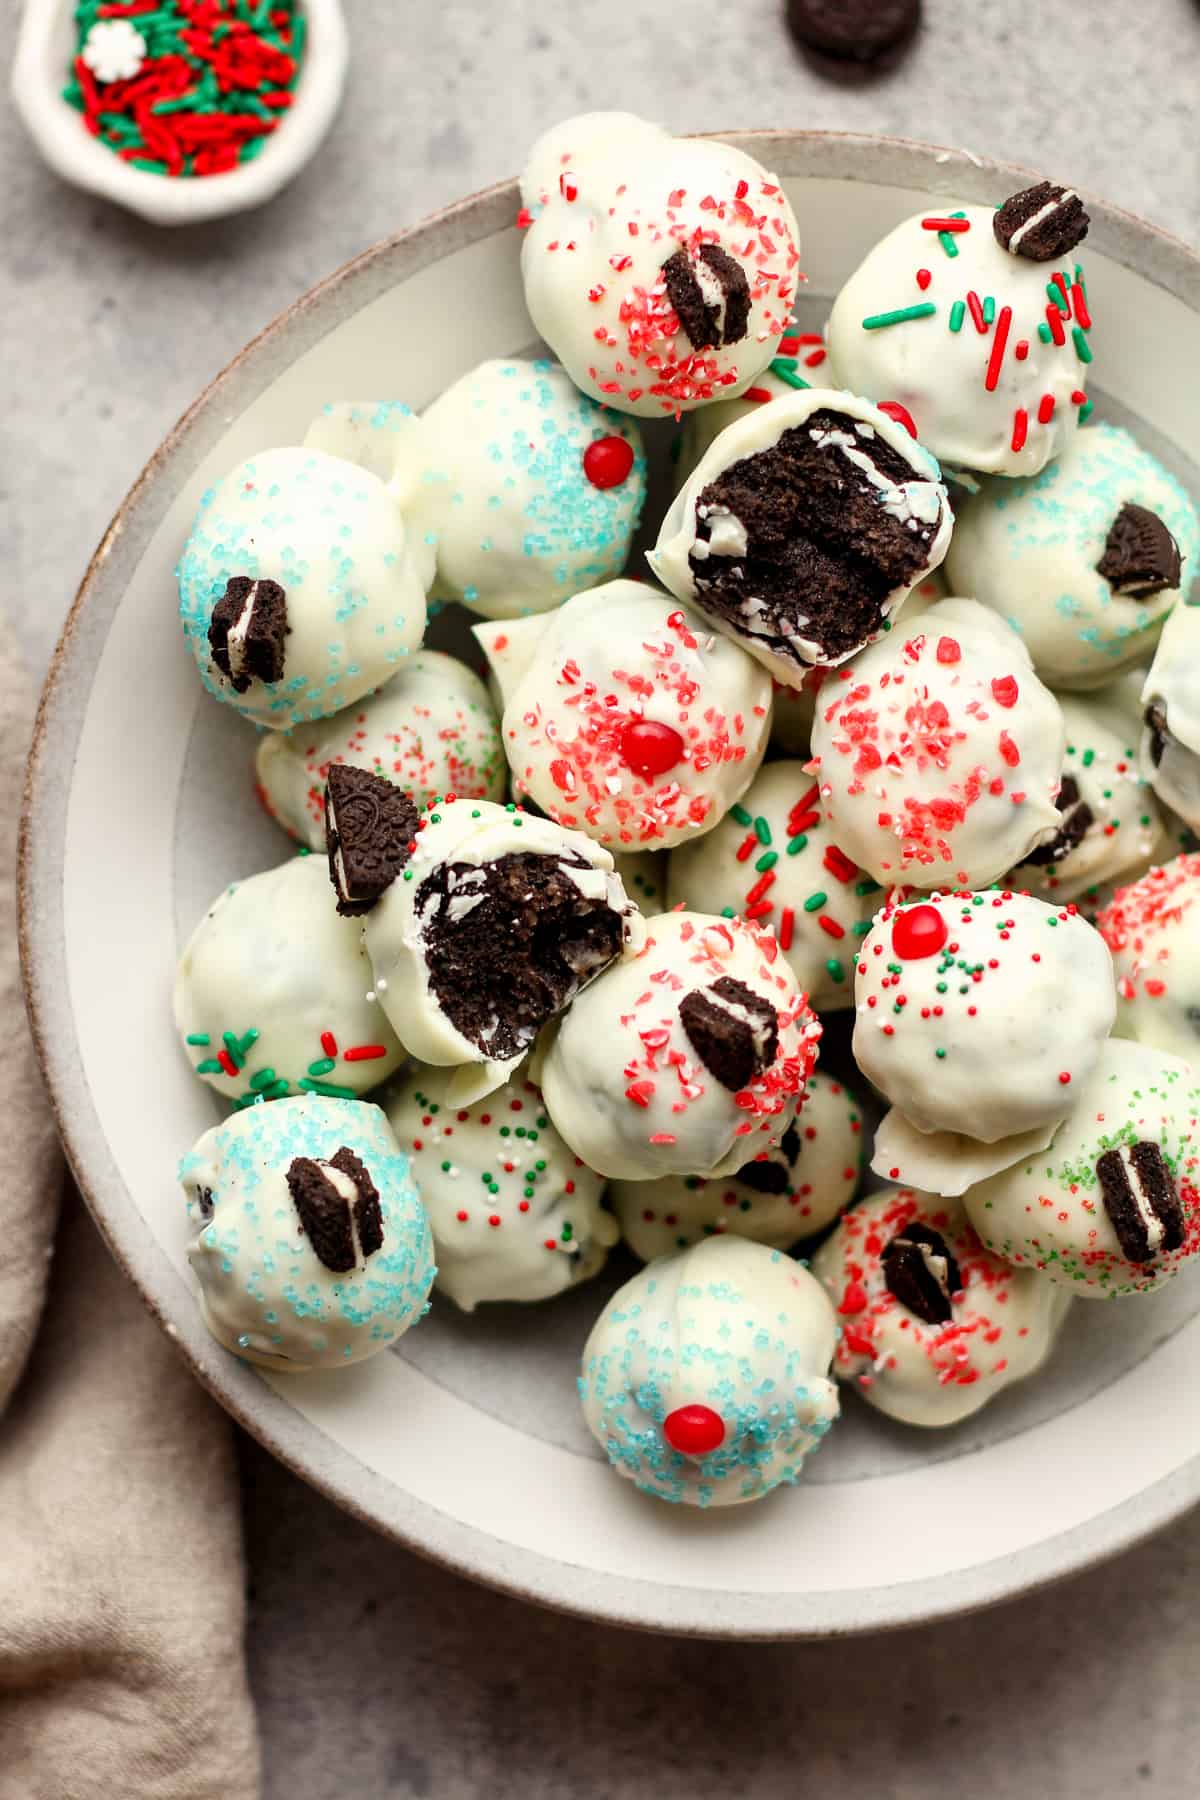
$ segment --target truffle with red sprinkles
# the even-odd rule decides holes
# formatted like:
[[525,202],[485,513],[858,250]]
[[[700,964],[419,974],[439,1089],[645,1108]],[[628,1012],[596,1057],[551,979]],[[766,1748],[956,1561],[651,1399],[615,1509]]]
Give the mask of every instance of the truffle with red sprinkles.
[[1112,952],[1118,994],[1118,1034],[1200,1064],[1200,854],[1184,853],[1149,871],[1132,885],[1121,887],[1097,917],[1097,927]]
[[838,1418],[838,1395],[829,1373],[836,1333],[833,1310],[823,1290],[804,1267],[758,1243],[718,1236],[650,1264],[615,1294],[594,1326],[583,1353],[579,1390],[585,1421],[616,1472],[658,1499],[706,1508],[753,1501],[799,1479],[804,1462]]
[[1017,892],[943,894],[883,907],[862,944],[855,969],[854,1056],[861,1070],[920,1133],[952,1132],[990,1144],[1063,1119],[1094,1067],[1113,1024],[1116,1006],[1111,959],[1101,935],[1071,906],[1055,907]]
[[548,1111],[558,1130],[577,1155],[603,1175],[637,1181],[669,1174],[725,1175],[779,1144],[802,1103],[821,1029],[774,937],[744,921],[678,911],[647,919],[645,944],[638,955],[614,966],[575,1000],[551,1039],[540,1074]]
[[1110,1039],[1091,1078],[1077,1090],[1074,1107],[1048,1147],[969,1189],[963,1199],[969,1218],[986,1246],[1018,1267],[1035,1269],[1086,1299],[1156,1291],[1200,1251],[1200,1199],[1197,1183],[1200,1082],[1192,1065],[1147,1045]]
[[655,1181],[616,1181],[609,1194],[625,1241],[645,1262],[715,1235],[730,1233],[783,1251],[825,1229],[855,1196],[863,1161],[862,1117],[857,1100],[840,1081],[817,1070],[810,1075],[802,1112],[785,1131],[780,1143],[729,1176],[670,1175]]
[[800,275],[797,223],[779,181],[745,152],[719,142],[673,138],[661,128],[626,113],[585,114],[554,127],[535,143],[521,179],[522,270],[527,306],[534,325],[580,389],[623,412],[652,416],[675,415],[746,390],[770,364],[790,317]]
[[848,1211],[812,1260],[812,1271],[831,1297],[840,1329],[833,1370],[876,1409],[907,1424],[928,1428],[949,1427],[979,1411],[1007,1387],[1039,1370],[1054,1346],[1071,1297],[1030,1270],[1017,1270],[981,1245],[959,1200],[937,1197],[909,1188],[891,1188],[868,1196]]
[[451,1093],[453,1071],[420,1066],[384,1096],[384,1108],[403,1152],[407,1155],[433,1230],[439,1289],[467,1312],[487,1302],[531,1302],[550,1298],[598,1273],[618,1235],[617,1221],[603,1206],[605,1182],[572,1154],[550,1122],[538,1087],[519,1076],[469,1107],[456,1104]]
[[1021,641],[1003,622],[972,601],[951,598],[828,676],[819,694],[813,729],[813,758],[829,830],[843,851],[879,881],[931,888],[950,884],[978,888],[998,878],[1058,832],[1061,821],[1056,804],[1067,737],[1058,703],[1033,672]]
[[527,796],[550,817],[616,850],[665,849],[712,829],[750,783],[765,753],[771,718],[771,679],[738,648],[713,632],[695,611],[644,583],[624,579],[578,595],[548,618],[476,627],[506,694],[501,731],[516,796]]

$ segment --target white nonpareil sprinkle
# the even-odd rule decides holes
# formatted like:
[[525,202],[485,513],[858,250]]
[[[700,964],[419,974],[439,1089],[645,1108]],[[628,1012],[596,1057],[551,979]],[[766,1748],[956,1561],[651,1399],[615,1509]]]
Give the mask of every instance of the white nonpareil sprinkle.
[[91,27],[81,52],[82,60],[102,84],[135,77],[143,66],[147,50],[146,40],[128,19],[99,20]]

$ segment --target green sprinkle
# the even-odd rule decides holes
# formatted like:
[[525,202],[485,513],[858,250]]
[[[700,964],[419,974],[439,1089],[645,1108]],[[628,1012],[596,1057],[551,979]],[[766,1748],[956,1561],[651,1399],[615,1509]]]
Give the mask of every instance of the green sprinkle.
[[801,833],[790,839],[786,847],[786,854],[793,857],[807,848],[808,838],[806,834]]
[[940,1059],[944,1059],[947,1053],[944,1048],[937,1048],[935,1051],[936,1058]]
[[826,971],[835,983],[844,983],[846,979],[846,971],[844,966],[837,958],[829,958],[825,964]]
[[1080,425],[1085,423],[1090,416],[1094,409],[1093,401],[1088,400],[1080,407],[1078,416]]
[[169,167],[165,161],[149,158],[136,157],[129,159],[128,166],[134,168],[161,175],[166,175]]
[[1088,365],[1093,359],[1093,355],[1085,333],[1082,328],[1077,325],[1072,329],[1072,338],[1080,361]]
[[312,1092],[322,1096],[343,1099],[357,1099],[354,1089],[313,1079],[306,1078],[297,1083],[302,1092]]
[[413,878],[413,872],[410,868],[403,871],[403,879],[410,882]]
[[948,322],[950,331],[957,334],[961,330],[965,317],[965,303],[960,299],[954,302],[951,308]]
[[1060,313],[1066,316],[1070,316],[1069,309],[1061,289],[1057,283],[1052,280],[1046,284],[1046,294],[1056,305]]
[[199,1047],[208,1047],[211,1041],[210,1034],[206,1033],[192,1033],[187,1036],[185,1041],[189,1045]]
[[784,366],[777,358],[769,366],[771,373],[786,385],[798,390],[808,390],[811,384],[799,376],[795,371]]
[[323,1057],[309,1064],[306,1071],[309,1076],[320,1077],[329,1073],[336,1067],[335,1058]]
[[817,891],[803,901],[803,909],[808,913],[815,913],[827,904],[828,895],[823,891]]
[[984,298],[982,305],[982,314],[985,324],[989,325],[994,322],[996,309],[994,297],[989,295]]
[[736,916],[735,909],[731,906],[727,906],[722,909],[721,916],[727,918],[732,918]]
[[756,872],[763,873],[773,868],[778,861],[778,853],[771,851],[766,851],[754,864]]
[[764,845],[769,845],[771,841],[771,829],[767,820],[763,816],[758,816],[753,820],[754,831],[758,841]]
[[202,1074],[225,1073],[221,1064],[217,1059],[210,1058],[202,1061],[196,1065],[196,1072]]
[[912,320],[932,316],[937,312],[935,303],[925,302],[864,318],[861,323],[864,330],[876,330]]
[[1049,345],[1052,340],[1052,334],[1048,325],[1043,321],[1038,324],[1037,330],[1039,338],[1044,344]]
[[258,1071],[250,1078],[249,1085],[251,1089],[256,1092],[262,1089],[275,1085],[278,1079],[273,1068],[268,1067]]
[[736,803],[730,810],[732,816],[737,823],[743,827],[749,827],[752,822],[752,816],[748,809]]
[[864,936],[869,933],[872,927],[871,921],[863,920],[854,923],[851,928],[852,935],[860,937]]
[[1089,748],[1084,751],[1081,758],[1082,763],[1084,767],[1091,767],[1094,761],[1095,751]]
[[570,1241],[573,1236],[573,1227],[570,1221],[565,1221],[561,1230],[561,1236],[564,1242]]
[[774,361],[784,368],[795,369],[798,365],[798,358],[790,355],[777,356]]
[[879,883],[868,878],[856,883],[854,892],[857,896],[863,897],[882,890]]

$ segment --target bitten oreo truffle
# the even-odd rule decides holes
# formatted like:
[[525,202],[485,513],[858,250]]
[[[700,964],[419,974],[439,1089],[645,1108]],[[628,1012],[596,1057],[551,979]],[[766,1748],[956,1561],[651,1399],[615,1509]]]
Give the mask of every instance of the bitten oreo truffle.
[[950,1427],[980,1410],[1008,1386],[1038,1371],[1051,1351],[1070,1303],[1068,1295],[1030,1270],[1016,1270],[981,1244],[959,1200],[942,1198],[908,1187],[889,1187],[853,1205],[813,1257],[812,1268],[836,1309],[840,1329],[833,1370],[876,1409],[905,1423],[926,1428]]
[[327,849],[330,875],[337,897],[337,911],[344,916],[357,916],[369,911],[408,862],[413,852],[420,813],[412,798],[383,776],[349,765],[333,765],[328,772],[325,805]]
[[733,1172],[779,1142],[803,1098],[821,1030],[774,938],[741,921],[674,911],[646,920],[646,942],[639,956],[615,966],[573,1003],[550,1042],[540,1074],[547,1108],[559,1132],[582,1160],[602,1174],[637,1181],[668,1174],[722,1175]]
[[381,1006],[413,1056],[439,1066],[472,1065],[473,1075],[465,1070],[456,1097],[466,1104],[505,1082],[531,1047],[540,1029],[612,962],[641,948],[642,920],[615,873],[608,853],[583,836],[515,808],[448,798],[433,803],[418,820],[414,851],[364,920],[364,938]]
[[308,1094],[244,1109],[205,1133],[180,1165],[179,1174],[196,1234],[188,1247],[205,1323],[219,1343],[245,1360],[281,1371],[343,1367],[385,1350],[424,1316],[435,1272],[430,1228],[410,1171],[382,1112],[374,1105]]
[[951,514],[937,465],[894,418],[850,394],[814,389],[791,394],[737,420],[713,442],[668,513],[649,561],[660,579],[678,596],[691,602],[786,685],[799,686],[811,665],[840,663],[883,633],[902,600],[941,562],[950,540]]
[[1077,193],[1046,180],[1009,197],[994,215],[993,228],[997,243],[1010,254],[1041,263],[1066,257],[1086,237],[1091,221]]

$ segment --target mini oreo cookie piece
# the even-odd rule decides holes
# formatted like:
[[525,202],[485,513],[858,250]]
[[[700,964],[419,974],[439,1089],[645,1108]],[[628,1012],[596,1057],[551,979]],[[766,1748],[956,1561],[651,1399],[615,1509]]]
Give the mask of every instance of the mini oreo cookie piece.
[[785,15],[791,35],[806,49],[837,60],[865,64],[873,63],[907,45],[918,29],[922,12],[920,0],[786,0]]
[[722,1175],[734,1172],[779,1142],[803,1100],[821,1029],[774,937],[741,920],[677,911],[646,920],[646,944],[638,956],[614,966],[574,1001],[549,1042],[540,1076],[547,1109],[562,1137],[588,1166],[607,1176],[633,1181],[674,1174]]
[[1200,605],[1178,604],[1168,616],[1142,689],[1143,725],[1139,746],[1140,770],[1163,802],[1174,810],[1194,831],[1200,827]]
[[1009,197],[994,215],[993,228],[997,243],[1008,253],[1041,263],[1066,257],[1086,237],[1091,221],[1077,193],[1046,180]]
[[746,335],[750,306],[750,290],[742,265],[716,244],[704,243],[691,252],[682,248],[674,252],[661,267],[669,299],[679,317],[681,327],[696,350],[737,343]]
[[179,1174],[196,1234],[188,1246],[205,1323],[218,1342],[241,1358],[282,1371],[341,1367],[381,1352],[424,1316],[434,1275],[432,1233],[408,1165],[380,1108],[366,1103],[309,1094],[245,1108],[205,1133],[180,1164]]
[[1063,773],[1057,801],[1061,822],[1055,836],[1029,853],[1025,860],[1026,864],[1044,868],[1060,864],[1077,849],[1095,822],[1095,817],[1090,807],[1080,794],[1078,784],[1072,775]]
[[1127,501],[1122,506],[1108,532],[1103,555],[1097,565],[1097,571],[1109,584],[1117,595],[1138,599],[1150,597],[1167,589],[1178,590],[1180,583],[1182,564],[1179,546],[1161,517],[1147,508]]
[[952,517],[938,466],[895,418],[853,395],[822,388],[793,393],[737,420],[715,439],[672,506],[648,561],[671,592],[692,603],[786,686],[798,687],[813,664],[839,664],[884,633],[902,601],[941,562],[950,541]]
[[1140,1043],[1113,1038],[1103,1048],[1097,1067],[1075,1094],[1073,1108],[1048,1147],[967,1190],[963,1203],[984,1244],[1015,1265],[1035,1269],[1086,1299],[1155,1291],[1200,1251],[1200,1198],[1196,1185],[1200,1146],[1200,1081],[1192,1064]]
[[851,1206],[812,1258],[812,1269],[836,1308],[840,1330],[833,1371],[878,1410],[905,1423],[924,1428],[949,1427],[977,1412],[1007,1387],[1039,1370],[1052,1348],[1070,1303],[1069,1295],[1031,1270],[1016,1270],[983,1246],[968,1220],[961,1200],[940,1197],[909,1187],[888,1187]]
[[406,865],[414,848],[420,813],[411,796],[387,779],[359,767],[337,764],[329,768],[325,801],[327,848],[330,875],[337,897],[337,911],[346,918],[367,913]]
[[208,636],[213,662],[239,695],[249,690],[252,681],[280,682],[285,673],[285,640],[288,633],[286,593],[278,583],[267,579],[255,580],[245,576],[230,577],[224,594],[213,610]]
[[432,803],[416,823],[415,846],[402,869],[364,919],[364,940],[381,1006],[412,1055],[437,1066],[464,1065],[456,1095],[465,1105],[508,1080],[544,1026],[613,960],[635,953],[642,941],[642,920],[613,870],[612,857],[589,839],[511,806],[448,797]]

